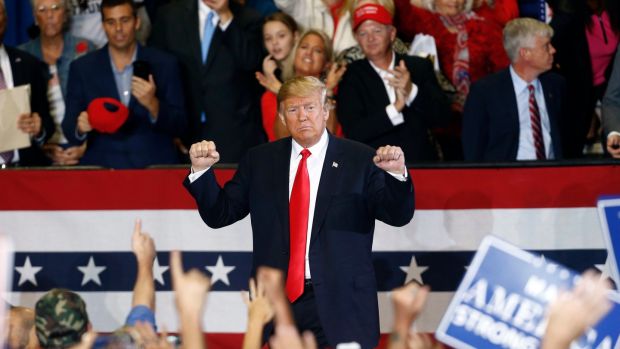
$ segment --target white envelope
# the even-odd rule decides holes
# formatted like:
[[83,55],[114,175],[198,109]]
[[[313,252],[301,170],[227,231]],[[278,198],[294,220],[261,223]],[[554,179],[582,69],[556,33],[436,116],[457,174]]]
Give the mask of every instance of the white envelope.
[[17,126],[18,118],[20,114],[30,114],[30,85],[24,85],[9,89],[4,89],[0,90],[0,152],[29,147],[31,144],[30,139],[30,135],[21,131]]

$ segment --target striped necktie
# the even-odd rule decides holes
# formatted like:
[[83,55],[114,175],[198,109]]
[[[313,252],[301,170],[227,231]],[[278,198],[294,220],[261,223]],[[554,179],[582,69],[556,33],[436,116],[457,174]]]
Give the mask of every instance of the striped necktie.
[[545,147],[543,138],[541,122],[539,109],[536,101],[535,94],[535,88],[532,84],[528,85],[529,95],[529,107],[531,123],[533,137],[537,160],[545,160],[546,156]]

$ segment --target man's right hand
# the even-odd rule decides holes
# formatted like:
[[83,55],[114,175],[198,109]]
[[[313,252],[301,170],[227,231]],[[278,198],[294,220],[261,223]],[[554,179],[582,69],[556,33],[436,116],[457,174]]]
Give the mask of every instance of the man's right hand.
[[91,131],[92,131],[92,127],[89,121],[88,114],[88,113],[84,111],[83,110],[78,117],[77,122],[77,126],[78,130],[81,134],[85,134]]
[[219,161],[220,156],[216,149],[216,146],[214,142],[204,140],[197,143],[192,144],[189,151],[191,166],[194,172],[198,172],[209,168]]
[[609,153],[613,158],[620,158],[620,135],[613,133],[615,134],[610,134],[607,138],[607,142],[606,146]]

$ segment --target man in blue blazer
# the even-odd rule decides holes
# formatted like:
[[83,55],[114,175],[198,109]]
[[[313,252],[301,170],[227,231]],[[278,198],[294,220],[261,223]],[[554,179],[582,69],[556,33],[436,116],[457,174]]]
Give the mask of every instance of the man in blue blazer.
[[511,67],[482,79],[472,85],[464,108],[462,138],[465,161],[504,161],[561,159],[560,120],[562,116],[565,91],[565,82],[561,76],[547,71],[551,69],[555,50],[550,42],[554,30],[546,24],[530,18],[519,18],[508,23],[504,30],[504,46],[511,60]]
[[[173,139],[182,135],[186,127],[183,97],[177,62],[172,56],[154,49],[140,46],[135,37],[140,21],[136,14],[136,5],[130,0],[103,0],[101,6],[103,26],[108,38],[108,45],[73,62],[70,69],[66,102],[66,113],[62,124],[64,133],[70,143],[79,144],[88,141],[86,153],[79,163],[83,165],[96,165],[114,168],[141,168],[152,165],[163,164],[173,164],[179,162]],[[119,130],[111,134],[98,132],[91,127],[87,110],[89,103],[99,97],[110,97],[121,101],[129,110],[129,117]],[[138,60],[145,61],[150,70],[148,78],[134,76],[133,63]]]
[[[280,269],[287,275],[286,289],[298,329],[313,331],[321,348],[345,342],[358,342],[362,348],[373,348],[378,344],[379,330],[377,288],[371,253],[375,220],[402,227],[412,219],[414,208],[413,186],[406,169],[404,155],[400,147],[384,146],[376,150],[357,142],[334,137],[327,132],[325,126],[330,113],[326,105],[326,86],[314,77],[299,77],[284,83],[278,95],[279,116],[293,136],[250,149],[239,164],[236,174],[223,188],[218,185],[211,168],[220,158],[215,142],[207,141],[193,144],[190,149],[192,172],[183,183],[196,201],[202,218],[212,228],[227,226],[250,214],[253,233],[253,275],[258,266],[264,265]],[[299,182],[305,172],[308,183],[305,205],[300,206]],[[302,247],[298,246],[300,230]],[[300,219],[305,214],[306,220]]]

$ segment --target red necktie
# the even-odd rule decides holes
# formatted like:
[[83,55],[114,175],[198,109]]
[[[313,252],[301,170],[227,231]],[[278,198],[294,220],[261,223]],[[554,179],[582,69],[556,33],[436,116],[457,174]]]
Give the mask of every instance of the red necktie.
[[541,122],[539,110],[535,97],[535,89],[533,85],[528,85],[529,95],[529,108],[531,119],[532,131],[536,153],[537,160],[545,160],[546,156],[545,147],[542,132]]
[[308,149],[303,149],[301,152],[302,157],[297,170],[292,189],[289,206],[290,230],[290,254],[287,278],[286,283],[286,293],[291,303],[295,301],[304,291],[305,257],[308,223],[308,219],[310,195],[310,183],[307,165],[307,159],[311,154]]

